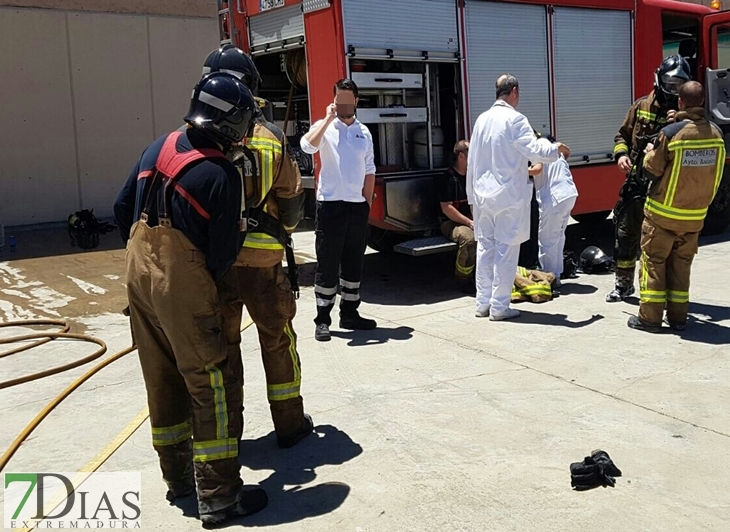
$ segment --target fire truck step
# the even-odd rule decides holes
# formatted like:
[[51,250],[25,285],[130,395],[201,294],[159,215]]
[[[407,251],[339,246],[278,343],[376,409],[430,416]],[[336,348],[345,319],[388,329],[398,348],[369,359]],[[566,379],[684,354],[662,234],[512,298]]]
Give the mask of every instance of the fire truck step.
[[457,249],[457,244],[442,236],[420,238],[412,240],[399,244],[394,247],[394,251],[400,253],[413,256],[420,256],[445,252],[451,251]]

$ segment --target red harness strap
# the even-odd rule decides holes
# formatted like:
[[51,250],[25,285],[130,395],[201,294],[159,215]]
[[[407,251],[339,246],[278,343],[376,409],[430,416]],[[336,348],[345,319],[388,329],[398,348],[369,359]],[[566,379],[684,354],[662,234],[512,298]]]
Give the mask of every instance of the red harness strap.
[[172,182],[176,192],[190,204],[204,219],[209,220],[210,215],[176,180],[180,173],[191,164],[202,159],[213,158],[225,158],[222,152],[216,149],[193,149],[183,152],[177,152],[177,143],[183,132],[177,131],[168,135],[159,154],[154,168],[140,172],[137,180],[152,177],[157,171],[165,178]]

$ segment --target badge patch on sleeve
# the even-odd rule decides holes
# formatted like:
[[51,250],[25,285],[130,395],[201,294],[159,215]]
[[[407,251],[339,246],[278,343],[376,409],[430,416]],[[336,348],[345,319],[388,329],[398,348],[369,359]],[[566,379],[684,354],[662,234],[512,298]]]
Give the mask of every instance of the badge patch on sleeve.
[[684,150],[682,165],[684,167],[698,167],[713,166],[717,165],[718,151],[715,147],[711,149]]

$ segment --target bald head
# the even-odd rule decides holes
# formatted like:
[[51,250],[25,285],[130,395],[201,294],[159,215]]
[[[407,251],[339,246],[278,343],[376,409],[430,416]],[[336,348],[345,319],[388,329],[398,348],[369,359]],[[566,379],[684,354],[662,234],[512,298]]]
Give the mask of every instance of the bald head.
[[519,88],[519,83],[515,76],[509,74],[505,74],[500,76],[496,82],[496,98],[498,99],[503,98],[510,95],[514,90]]
[[702,107],[704,103],[704,88],[698,81],[688,81],[681,86],[679,90],[679,101],[682,108]]

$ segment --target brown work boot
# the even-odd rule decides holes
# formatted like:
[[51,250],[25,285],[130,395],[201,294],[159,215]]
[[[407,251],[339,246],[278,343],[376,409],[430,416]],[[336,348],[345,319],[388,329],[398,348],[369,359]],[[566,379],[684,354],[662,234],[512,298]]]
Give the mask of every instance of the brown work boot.
[[258,512],[267,506],[268,502],[268,497],[264,489],[257,488],[251,489],[242,489],[235,504],[224,509],[208,513],[201,513],[200,518],[203,527],[207,529],[214,528],[234,518],[248,516]]

